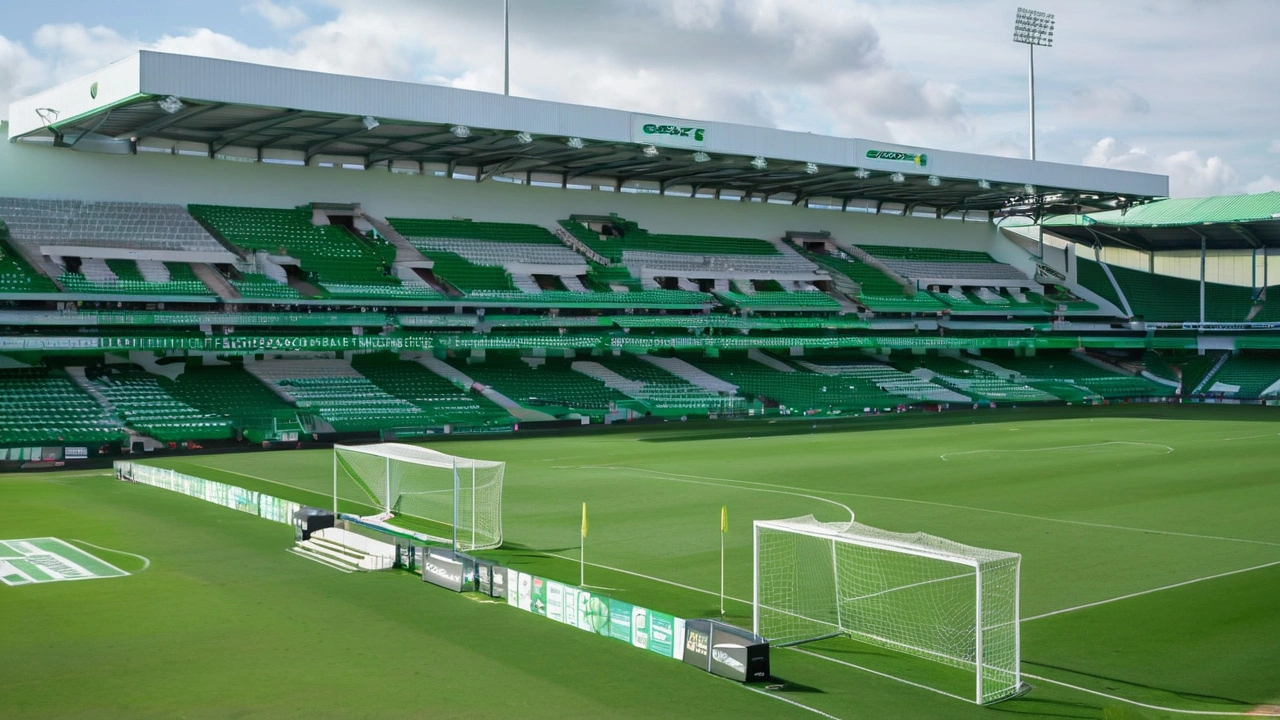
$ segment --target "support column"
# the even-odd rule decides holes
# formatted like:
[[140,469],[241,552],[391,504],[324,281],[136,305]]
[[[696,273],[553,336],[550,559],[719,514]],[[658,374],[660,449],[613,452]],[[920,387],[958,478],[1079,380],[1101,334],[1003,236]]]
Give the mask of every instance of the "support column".
[[1201,235],[1200,262],[1200,289],[1199,302],[1200,306],[1199,321],[1202,325],[1205,321],[1205,286],[1206,264],[1206,239],[1204,235]]

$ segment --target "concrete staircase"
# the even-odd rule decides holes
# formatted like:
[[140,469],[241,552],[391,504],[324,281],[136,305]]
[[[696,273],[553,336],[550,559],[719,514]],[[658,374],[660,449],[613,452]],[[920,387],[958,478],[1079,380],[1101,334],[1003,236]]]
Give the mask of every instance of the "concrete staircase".
[[290,549],[292,553],[347,573],[389,569],[394,565],[395,545],[384,543],[338,528],[326,528],[311,535],[309,539],[300,542]]
[[481,395],[498,405],[519,420],[526,422],[539,422],[556,420],[552,415],[525,407],[490,386],[478,383],[459,369],[429,354],[424,354],[411,358],[432,372],[464,388],[480,387]]
[[211,265],[206,263],[191,263],[190,266],[196,277],[222,300],[233,300],[241,297],[240,293],[232,286],[228,280]]
[[609,387],[637,399],[644,399],[646,395],[644,391],[645,383],[627,378],[605,367],[599,363],[591,361],[575,361],[570,365],[574,371],[582,373],[600,381]]
[[714,376],[698,368],[683,360],[675,358],[646,355],[640,355],[639,358],[695,385],[711,392],[731,394],[736,394],[738,386],[732,384]]

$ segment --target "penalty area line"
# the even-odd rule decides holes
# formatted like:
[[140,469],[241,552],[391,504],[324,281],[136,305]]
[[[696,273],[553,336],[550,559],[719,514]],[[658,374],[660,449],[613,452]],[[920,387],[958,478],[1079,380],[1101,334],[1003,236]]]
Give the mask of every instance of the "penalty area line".
[[860,670],[888,679],[932,692],[965,702],[972,703],[974,698],[967,698],[919,683],[901,678],[846,661],[794,647],[788,647],[787,649],[805,655]]
[[1207,716],[1250,717],[1280,717],[1280,713],[1256,709],[1249,711],[1226,711],[1182,709],[1151,704],[1087,688],[1044,677],[1023,672],[1022,676],[1067,688],[1144,708],[1164,712],[1189,715]]
[[1023,623],[1057,615],[1098,606],[1162,591],[1220,578],[1268,568],[1280,565],[1280,560],[1272,562],[1184,581],[1103,600],[1097,601],[1021,619]]

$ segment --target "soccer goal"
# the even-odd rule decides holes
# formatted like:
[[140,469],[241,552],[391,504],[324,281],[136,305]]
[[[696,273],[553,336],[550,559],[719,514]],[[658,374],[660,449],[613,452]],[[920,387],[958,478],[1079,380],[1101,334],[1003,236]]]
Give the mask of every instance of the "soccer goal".
[[369,501],[385,515],[406,515],[425,522],[427,533],[464,551],[499,547],[502,542],[501,502],[505,463],[454,456],[415,446],[393,443],[380,443],[360,446],[334,445],[333,466],[333,492],[335,513],[339,497],[349,500],[352,494]]
[[1019,554],[971,547],[929,535],[895,533],[856,523],[823,523],[811,517],[754,522],[754,631],[776,645],[789,645],[840,636],[973,672],[976,691],[967,697],[934,684],[933,689],[958,698],[984,704],[1002,700],[1020,692]]

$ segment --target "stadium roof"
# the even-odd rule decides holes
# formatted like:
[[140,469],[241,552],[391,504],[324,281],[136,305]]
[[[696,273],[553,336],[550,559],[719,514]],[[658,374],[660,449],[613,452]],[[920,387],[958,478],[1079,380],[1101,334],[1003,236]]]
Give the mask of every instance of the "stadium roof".
[[722,191],[801,203],[820,198],[879,211],[880,203],[898,203],[906,213],[925,205],[943,214],[971,210],[996,211],[1043,202],[1101,208],[1168,195],[1167,176],[953,152],[727,123],[680,119],[419,84],[336,75],[227,61],[143,51],[94,73],[11,104],[9,140],[44,142],[80,150],[132,155],[139,147],[263,161],[328,162],[474,175],[479,182],[497,175],[547,182],[643,187],[684,193]]
[[1151,251],[1200,250],[1202,237],[1207,250],[1270,248],[1280,247],[1280,191],[1261,194],[1163,200],[1120,210],[1056,216],[1045,219],[1043,226],[1056,234],[1078,242],[1130,248]]

